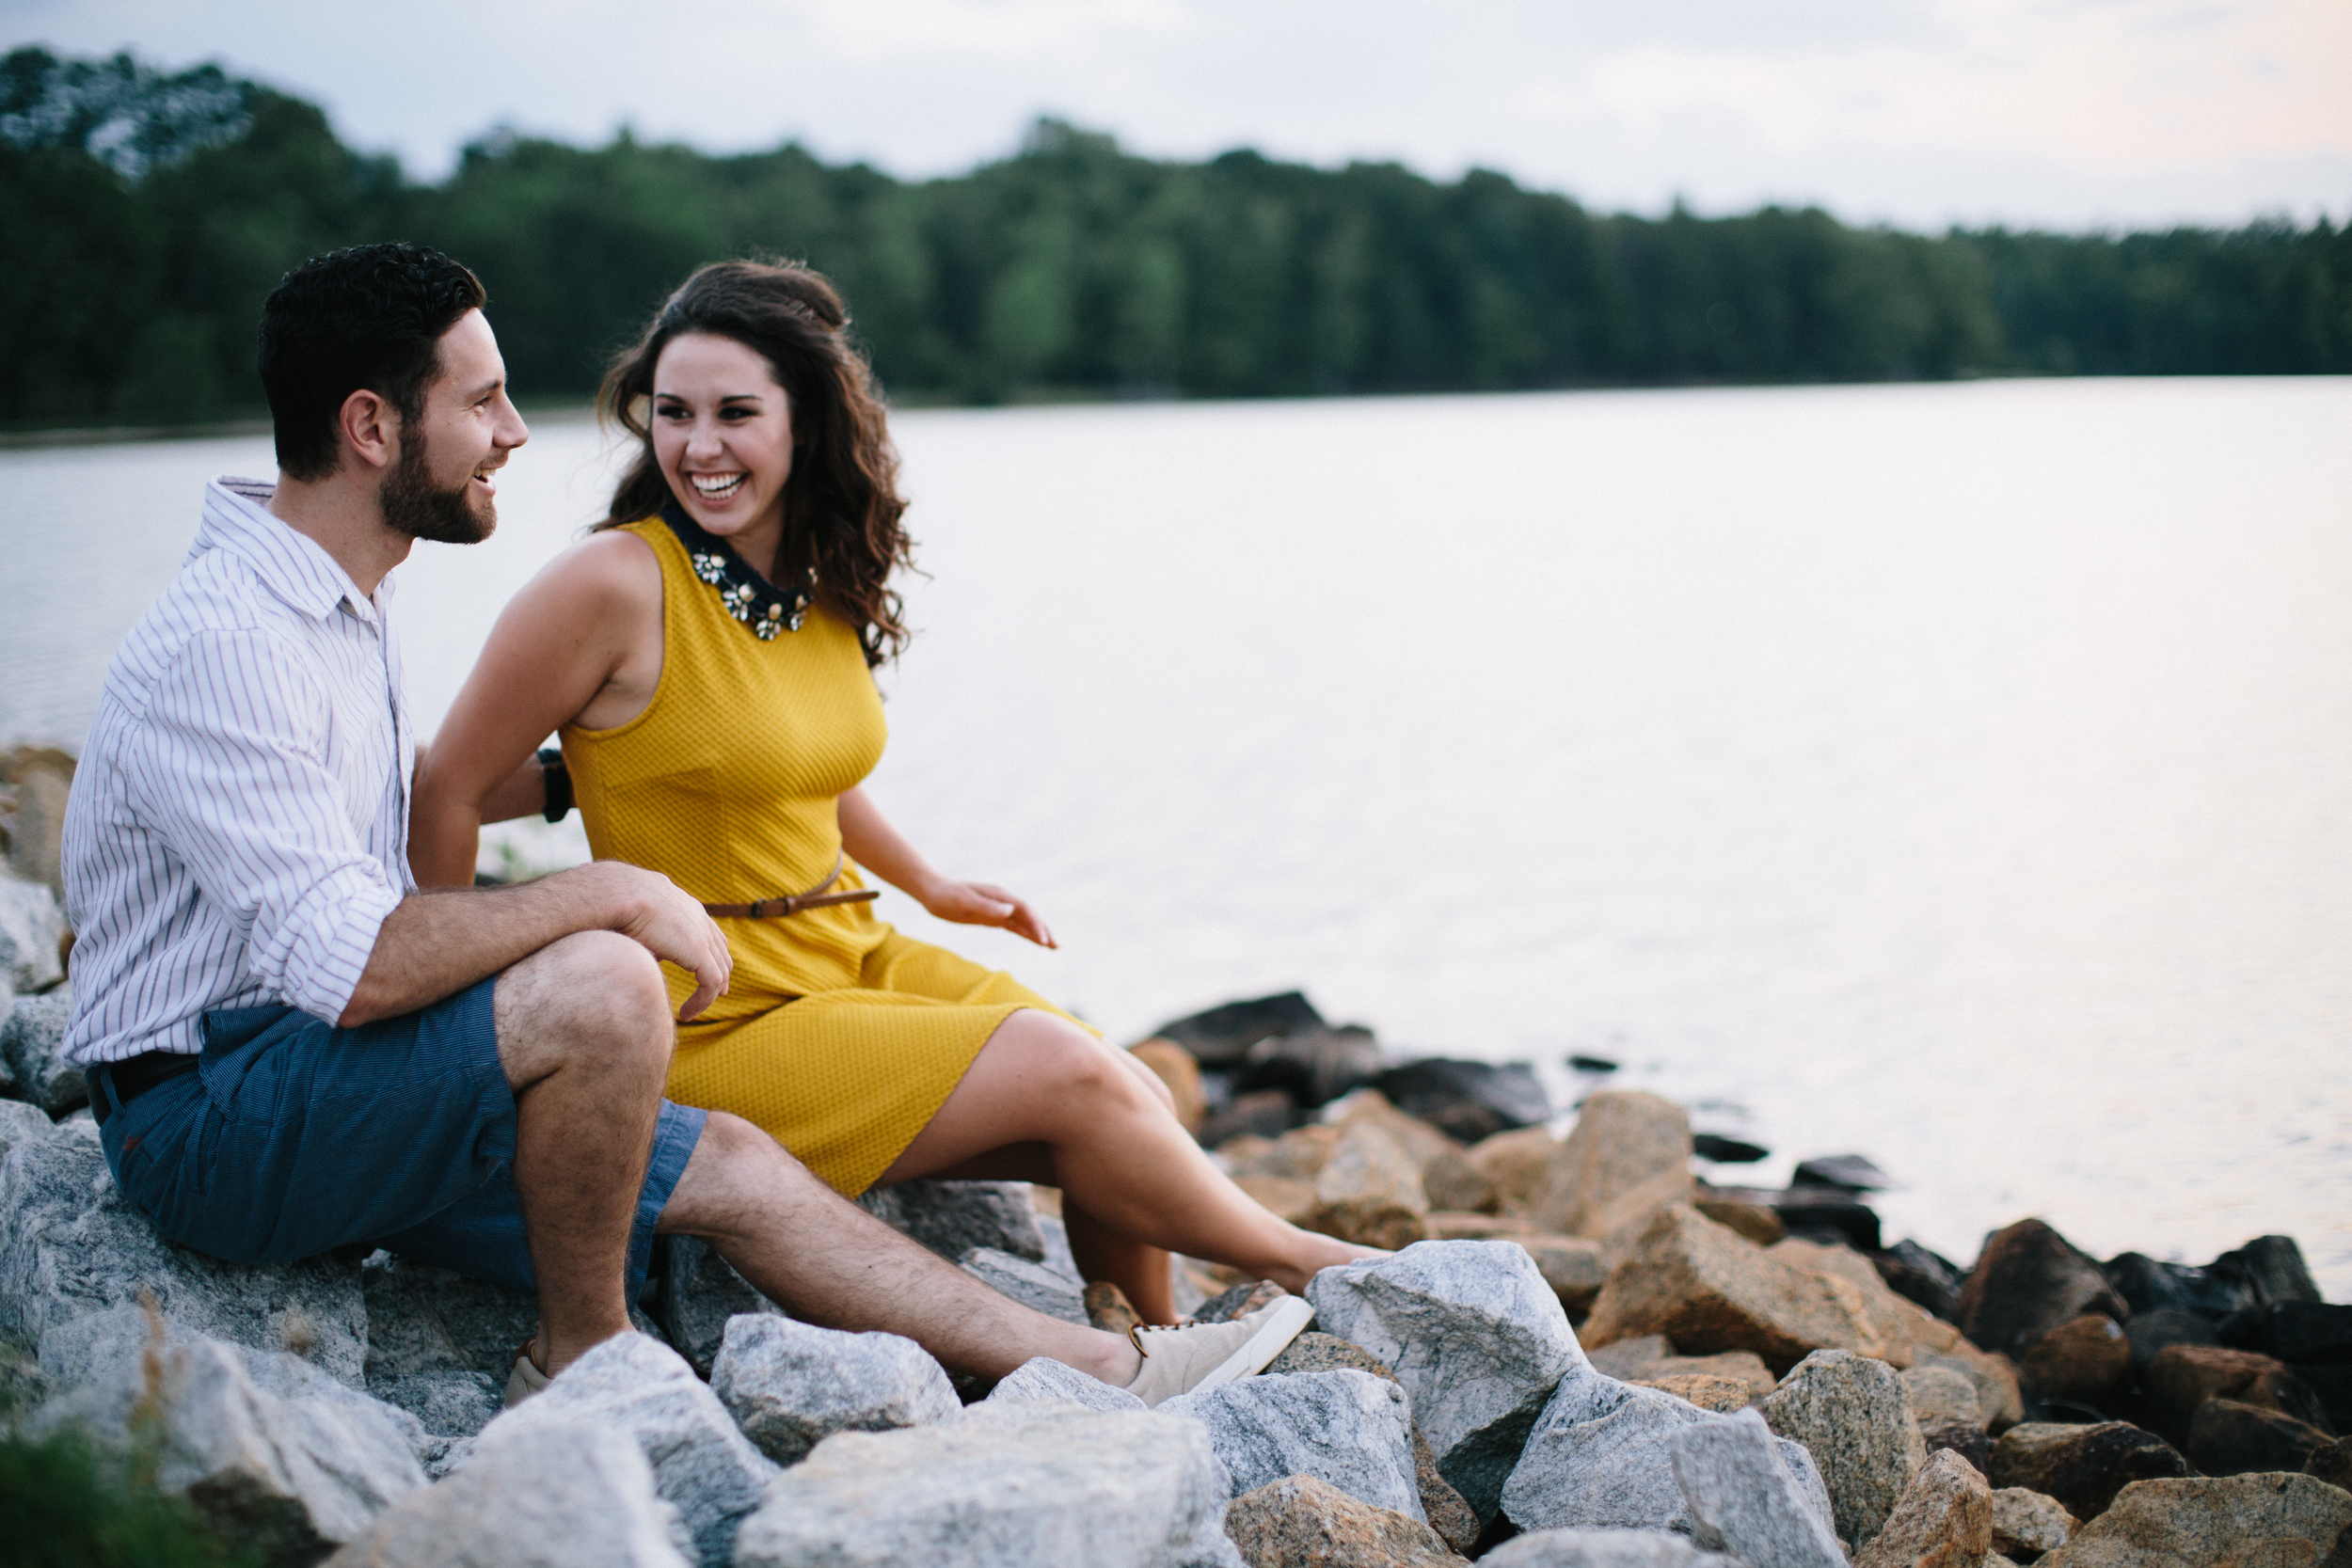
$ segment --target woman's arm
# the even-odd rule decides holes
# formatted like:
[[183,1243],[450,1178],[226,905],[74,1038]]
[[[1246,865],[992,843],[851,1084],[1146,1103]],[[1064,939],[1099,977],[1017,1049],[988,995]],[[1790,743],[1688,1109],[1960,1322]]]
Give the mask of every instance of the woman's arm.
[[575,721],[601,729],[626,722],[647,705],[659,680],[662,653],[660,571],[651,548],[632,534],[600,533],[552,562],[508,603],[439,732],[421,758],[412,800],[409,859],[421,886],[471,884],[482,823],[527,814],[540,805],[534,751],[549,733]]
[[859,786],[838,797],[837,813],[844,847],[851,858],[887,882],[913,896],[933,916],[953,923],[1000,927],[1050,949],[1058,946],[1051,932],[1030,905],[998,886],[951,879],[938,874],[888,821]]

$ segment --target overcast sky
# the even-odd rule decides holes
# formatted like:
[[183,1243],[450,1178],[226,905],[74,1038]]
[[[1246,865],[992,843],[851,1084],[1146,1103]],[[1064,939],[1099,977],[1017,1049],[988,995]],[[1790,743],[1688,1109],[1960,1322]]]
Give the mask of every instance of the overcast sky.
[[1241,146],[1321,164],[1391,158],[1442,179],[1481,165],[1609,210],[1661,211],[1677,195],[1705,214],[1744,211],[1767,201],[1820,203],[1845,218],[1923,226],[1992,221],[2070,228],[2352,214],[2352,0],[744,0],[659,5],[611,0],[378,0],[366,8],[262,0],[0,0],[8,40],[83,54],[124,48],[173,68],[209,58],[325,103],[347,141],[398,153],[415,176],[438,177],[464,143],[499,122],[579,141],[603,141],[618,124],[719,151],[767,147],[795,137],[829,159],[864,158],[902,176],[956,172],[1008,151],[1041,112],[1115,134],[1131,150],[1189,159]]

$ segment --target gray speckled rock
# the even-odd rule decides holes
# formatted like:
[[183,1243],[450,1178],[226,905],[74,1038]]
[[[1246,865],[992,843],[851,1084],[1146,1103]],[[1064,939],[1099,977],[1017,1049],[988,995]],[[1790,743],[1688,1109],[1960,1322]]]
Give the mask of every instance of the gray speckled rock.
[[1065,1404],[974,1405],[959,1421],[884,1433],[839,1433],[770,1483],[759,1510],[744,1522],[736,1541],[736,1568],[894,1568],[901,1563],[960,1568],[1246,1568],[1224,1531],[1228,1481],[1200,1424],[1152,1412],[1105,1413]]
[[0,1330],[44,1347],[51,1333],[110,1308],[135,1306],[148,1291],[165,1315],[193,1332],[257,1349],[283,1349],[309,1360],[354,1389],[361,1388],[369,1325],[357,1265],[329,1257],[288,1264],[235,1266],[167,1243],[122,1197],[103,1160],[93,1123],[67,1120],[45,1137],[14,1143],[0,1163]]
[[1089,1324],[1080,1288],[1041,1264],[993,1248],[977,1247],[966,1252],[958,1261],[964,1270],[1011,1299],[1041,1313],[1078,1324]]
[[1370,1505],[1428,1522],[1416,1484],[1406,1397],[1399,1384],[1353,1369],[1279,1376],[1246,1378],[1162,1402],[1159,1413],[1197,1420],[1205,1426],[1236,1496],[1295,1474],[1314,1477]]
[[1524,1249],[1510,1242],[1427,1242],[1389,1257],[1321,1271],[1307,1289],[1320,1328],[1359,1345],[1393,1370],[1410,1398],[1412,1414],[1438,1460],[1439,1471],[1484,1520],[1491,1517],[1531,1428],[1565,1372],[1585,1364],[1556,1296]]
[[1692,1522],[1694,1538],[1701,1546],[1729,1553],[1756,1568],[1845,1568],[1846,1558],[1829,1524],[1813,1510],[1759,1414],[1752,1409],[1687,1427],[1670,1439],[1674,1469]]
[[948,1419],[963,1409],[943,1368],[914,1341],[888,1333],[850,1333],[805,1324],[774,1314],[741,1315],[729,1322],[713,1366],[711,1386],[743,1432],[771,1460],[785,1465],[797,1462],[825,1437],[838,1431],[884,1431]]
[[1000,1381],[980,1404],[991,1406],[1045,1402],[1067,1402],[1104,1412],[1142,1411],[1148,1408],[1137,1396],[1047,1357],[1035,1357]]
[[2109,1507],[2076,1531],[2068,1543],[2042,1559],[2042,1568],[2170,1568],[2174,1564],[2332,1564],[2342,1560],[2344,1535],[2352,1528],[2352,1495],[2306,1475],[2262,1473],[2225,1478],[2140,1480],[2122,1488]]
[[50,887],[0,872],[0,976],[15,992],[29,993],[56,984],[64,977],[57,949],[64,930],[63,914]]
[[476,1452],[513,1435],[585,1421],[621,1432],[632,1438],[652,1466],[660,1495],[677,1509],[693,1542],[693,1554],[707,1566],[728,1563],[739,1521],[759,1504],[762,1488],[777,1470],[737,1428],[723,1404],[674,1350],[642,1334],[624,1334],[597,1345],[557,1375],[548,1388],[502,1414],[481,1434]]
[[1837,1533],[1858,1551],[1874,1538],[1927,1458],[1902,1375],[1885,1363],[1838,1349],[1809,1354],[1758,1407],[1771,1430],[1805,1446],[1820,1468],[1830,1496]]
[[1518,1536],[1500,1545],[1480,1560],[1488,1568],[1746,1568],[1737,1559],[1700,1548],[1683,1535],[1659,1530],[1615,1529],[1550,1529]]
[[87,1101],[87,1088],[81,1068],[62,1055],[63,1036],[74,1003],[70,986],[44,994],[16,998],[0,1023],[0,1058],[5,1060],[17,1095],[54,1117]]
[[1983,1418],[1975,1382],[1950,1366],[1916,1364],[1900,1374],[1909,1393],[1914,1418],[1921,1427],[1957,1422],[1983,1425]]
[[[1428,1523],[1452,1550],[1466,1554],[1482,1531],[1480,1519],[1438,1469],[1435,1455],[1416,1421],[1411,1429],[1417,1489]],[[1300,1334],[1264,1370],[1263,1375],[1274,1376],[1354,1369],[1396,1384],[1395,1373],[1359,1346],[1332,1335],[1311,1330]]]
[[1029,1184],[1024,1182],[917,1180],[868,1190],[859,1200],[860,1205],[943,1258],[958,1262],[974,1247],[985,1247],[1034,1261],[1046,1260],[1045,1247],[1036,1221]]
[[533,1294],[467,1277],[451,1270],[378,1251],[362,1261],[359,1274],[366,1303],[368,1332],[365,1369],[371,1388],[427,1372],[462,1371],[492,1378],[502,1391],[518,1348],[538,1331],[537,1301]]
[[[0,1099],[0,1158],[5,1158],[9,1148],[18,1143],[44,1141],[54,1133],[55,1128],[50,1117],[36,1107],[15,1099]],[[0,1007],[8,1005],[5,993],[0,991]]]
[[2023,1487],[2005,1487],[1991,1493],[1993,1549],[2014,1559],[2031,1560],[2065,1544],[2079,1524],[2057,1499]]
[[[1502,1511],[1522,1529],[1599,1529],[1687,1532],[1693,1528],[1683,1487],[1676,1477],[1672,1445],[1676,1433],[1723,1417],[1669,1393],[1607,1377],[1587,1367],[1573,1370],[1563,1380],[1536,1423],[1502,1492]],[[1831,1518],[1830,1500],[1808,1453],[1794,1442],[1772,1438],[1783,1465],[1807,1503],[1825,1524]]]
[[519,1432],[486,1446],[449,1481],[405,1494],[328,1561],[329,1568],[687,1568],[686,1539],[675,1511],[656,1495],[652,1471],[635,1444],[619,1432],[582,1422]]
[[142,1335],[119,1312],[108,1315],[117,1333],[92,1340],[79,1365],[92,1376],[38,1411],[27,1425],[35,1437],[75,1427],[114,1447],[138,1447],[151,1461],[158,1488],[190,1501],[221,1533],[272,1561],[305,1560],[360,1533],[381,1509],[426,1481],[415,1452],[421,1434],[411,1418],[372,1400],[293,1356],[230,1345],[153,1319]]

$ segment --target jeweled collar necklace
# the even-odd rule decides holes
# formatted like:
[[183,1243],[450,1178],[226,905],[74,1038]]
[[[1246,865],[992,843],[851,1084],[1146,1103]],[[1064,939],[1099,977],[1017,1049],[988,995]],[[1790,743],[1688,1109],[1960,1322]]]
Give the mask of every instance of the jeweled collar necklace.
[[700,528],[673,498],[665,503],[660,515],[686,549],[697,578],[716,589],[724,610],[763,641],[773,640],[780,632],[800,630],[813,595],[814,571],[810,572],[808,584],[791,589],[777,588],[741,558],[729,542]]

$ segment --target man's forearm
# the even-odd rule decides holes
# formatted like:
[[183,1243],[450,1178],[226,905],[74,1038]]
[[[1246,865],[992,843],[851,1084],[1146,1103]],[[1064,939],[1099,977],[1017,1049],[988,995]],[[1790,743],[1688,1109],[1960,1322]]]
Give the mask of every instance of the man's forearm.
[[416,1010],[501,971],[557,941],[580,931],[621,928],[637,913],[629,888],[607,867],[591,864],[512,887],[431,889],[407,895],[384,921],[357,988],[338,1022],[347,1027]]

